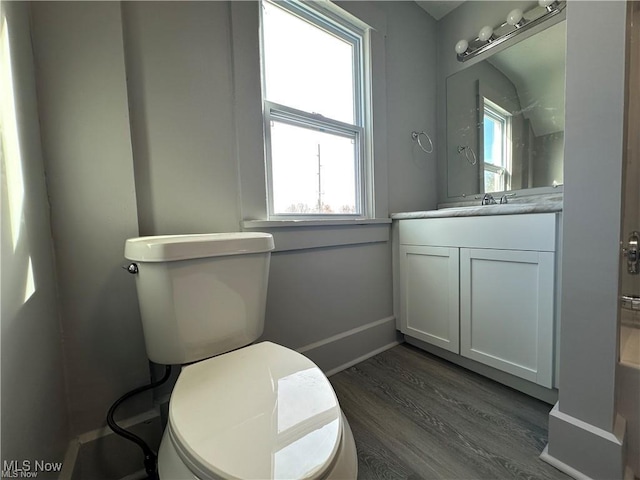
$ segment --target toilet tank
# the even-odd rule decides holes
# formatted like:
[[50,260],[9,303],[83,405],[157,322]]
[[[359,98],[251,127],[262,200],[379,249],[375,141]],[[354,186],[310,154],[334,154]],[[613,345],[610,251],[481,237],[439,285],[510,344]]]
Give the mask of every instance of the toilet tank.
[[257,339],[263,333],[270,258],[274,245],[271,234],[239,232],[212,234],[155,236],[128,239],[125,244],[125,257],[137,265],[136,285],[147,353],[150,360],[162,364],[181,364],[190,363],[248,345]]

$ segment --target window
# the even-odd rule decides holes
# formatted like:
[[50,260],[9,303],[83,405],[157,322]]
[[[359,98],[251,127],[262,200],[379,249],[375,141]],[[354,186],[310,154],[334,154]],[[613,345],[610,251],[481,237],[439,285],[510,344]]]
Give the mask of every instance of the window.
[[511,114],[496,104],[484,97],[483,131],[484,135],[484,192],[497,192],[509,190],[511,183]]
[[364,31],[340,17],[317,9],[310,5],[293,1],[275,2],[262,0],[262,59],[265,130],[266,170],[269,218],[281,218],[306,216],[367,216],[367,198],[366,179],[368,168],[365,161],[366,146],[364,86]]

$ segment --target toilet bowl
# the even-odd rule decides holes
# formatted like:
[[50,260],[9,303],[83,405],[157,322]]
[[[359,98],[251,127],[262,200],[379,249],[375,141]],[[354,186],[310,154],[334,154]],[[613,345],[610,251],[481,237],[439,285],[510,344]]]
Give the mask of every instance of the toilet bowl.
[[357,455],[353,435],[329,381],[319,368],[304,355],[271,342],[252,343],[262,334],[269,264],[273,241],[270,234],[235,233],[222,234],[143,237],[127,240],[124,257],[135,262],[136,283],[148,357],[156,363],[184,365],[171,395],[168,419],[158,455],[158,472],[161,480],[200,479],[355,479],[357,475]]

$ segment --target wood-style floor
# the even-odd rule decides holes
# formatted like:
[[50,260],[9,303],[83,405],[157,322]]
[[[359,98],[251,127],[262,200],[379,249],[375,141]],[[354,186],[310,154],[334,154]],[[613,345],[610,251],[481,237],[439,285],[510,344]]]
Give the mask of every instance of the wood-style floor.
[[359,479],[566,479],[570,478],[537,458],[547,442],[547,418],[551,406],[408,345],[402,344],[373,357],[330,378],[354,434],[358,453]]

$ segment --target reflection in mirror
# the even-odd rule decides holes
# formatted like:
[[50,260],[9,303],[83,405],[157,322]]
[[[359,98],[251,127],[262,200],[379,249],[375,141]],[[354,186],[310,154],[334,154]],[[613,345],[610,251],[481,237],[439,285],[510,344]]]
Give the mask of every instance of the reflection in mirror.
[[511,190],[512,156],[512,113],[485,97],[480,95],[483,112],[483,132],[484,188],[484,192],[493,192]]
[[558,185],[563,183],[565,57],[566,29],[562,21],[449,77],[447,81],[447,158],[448,196],[453,197]]

